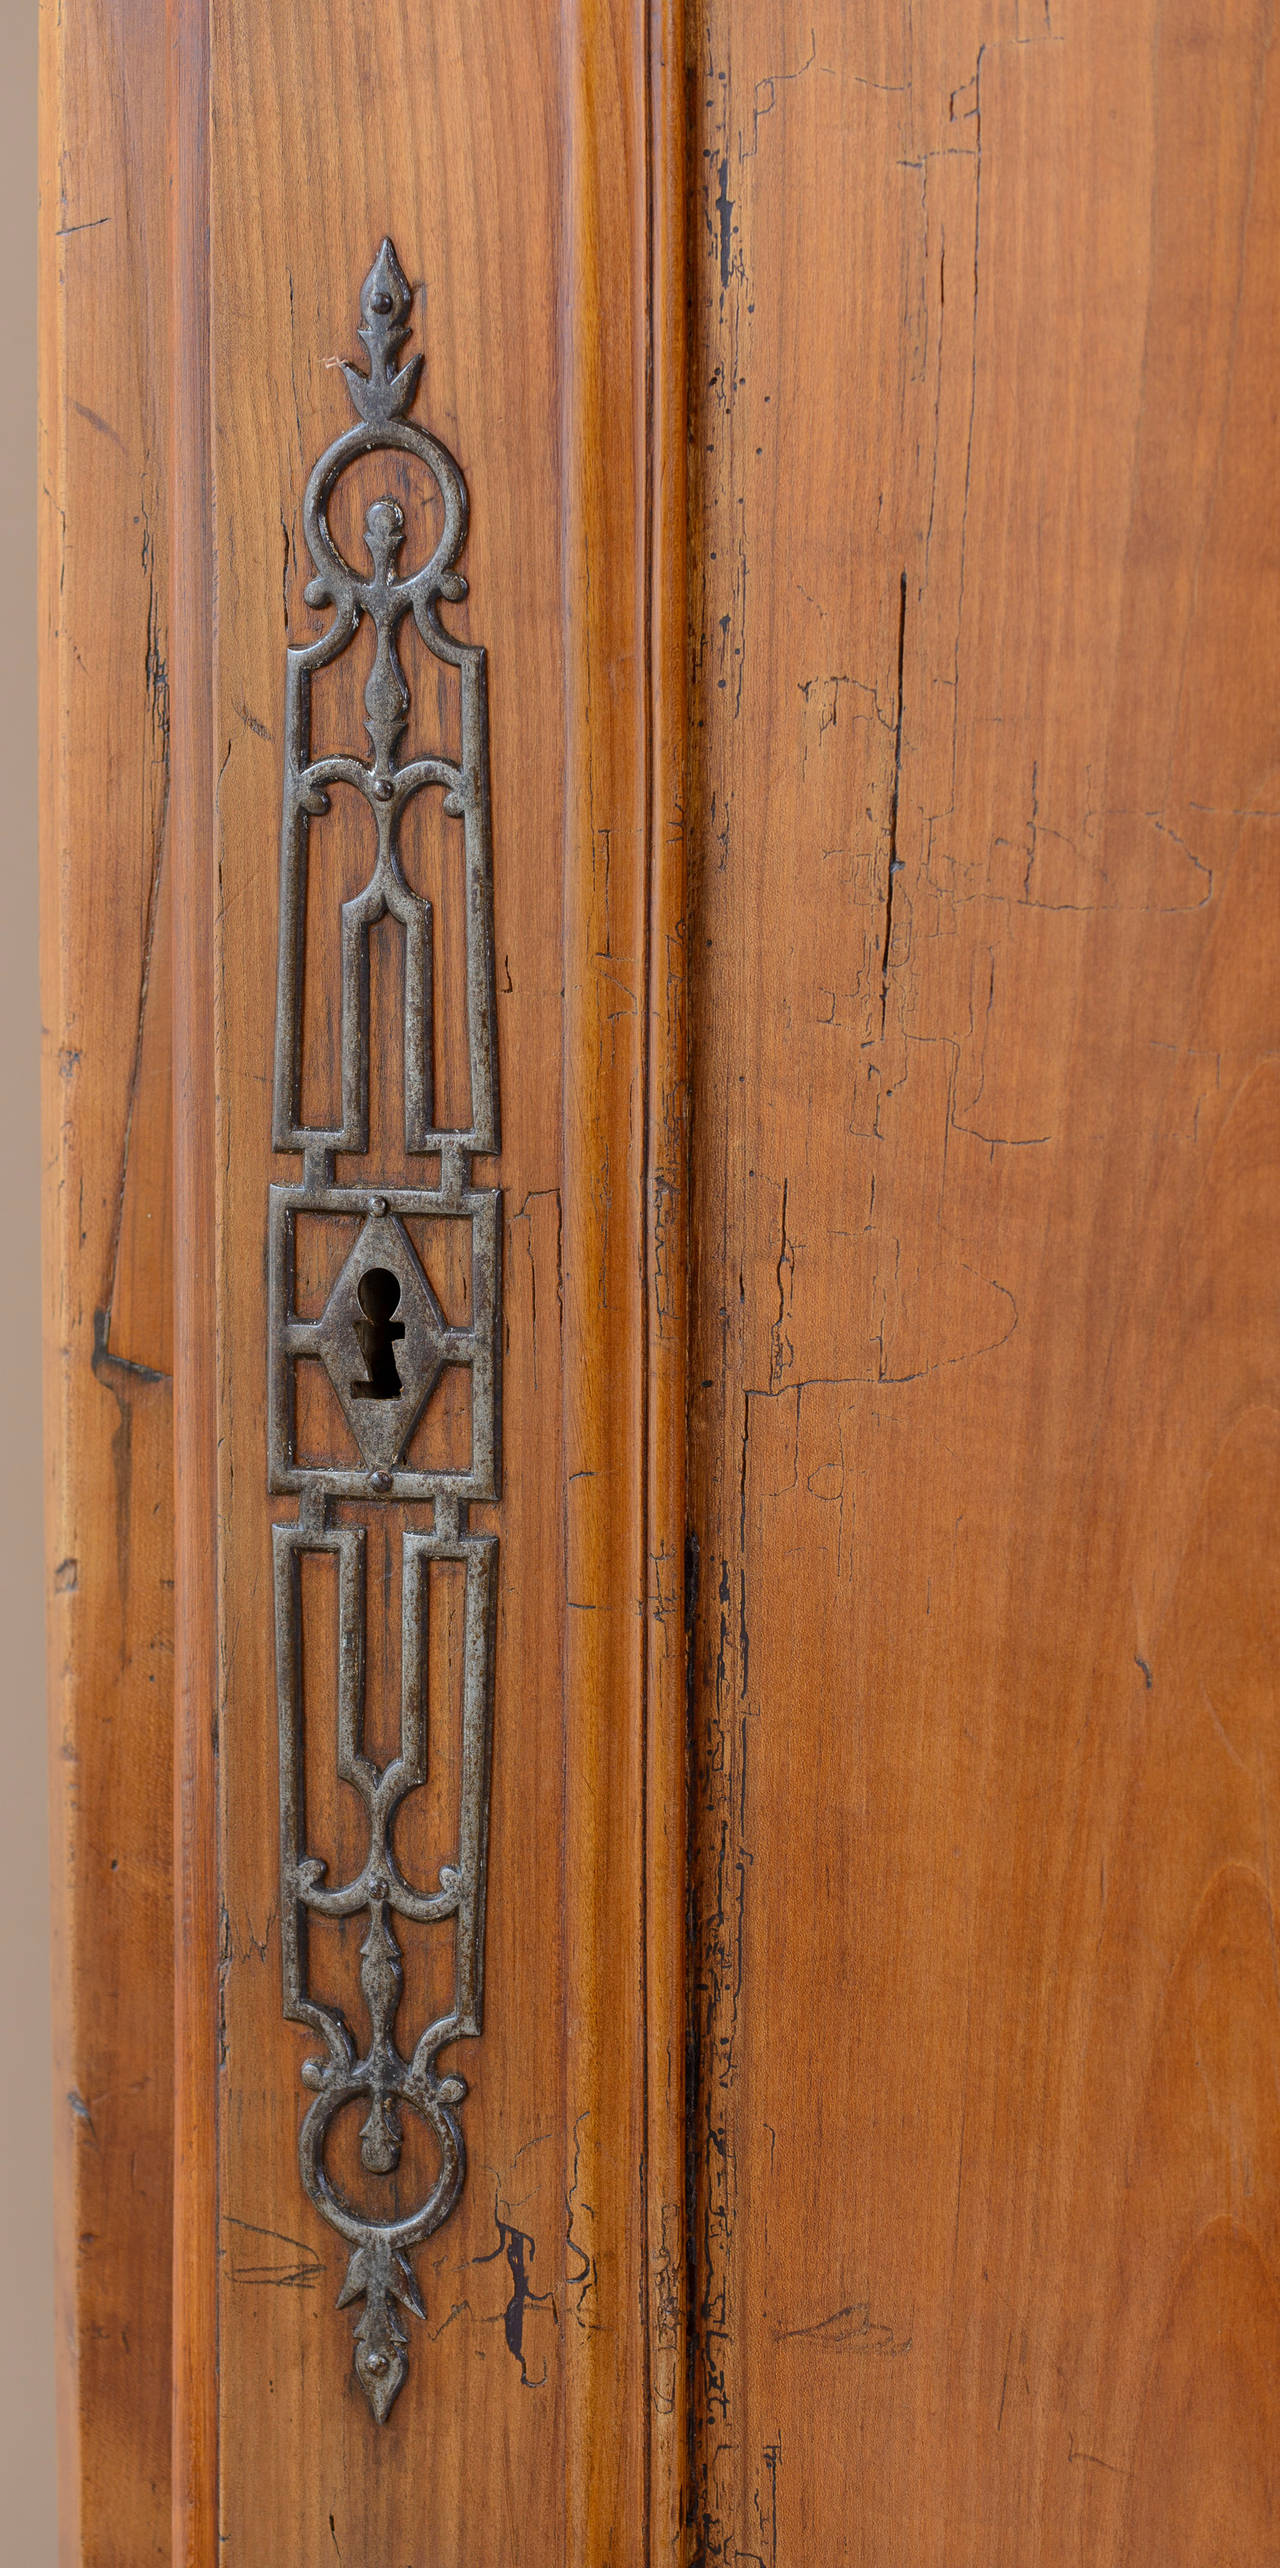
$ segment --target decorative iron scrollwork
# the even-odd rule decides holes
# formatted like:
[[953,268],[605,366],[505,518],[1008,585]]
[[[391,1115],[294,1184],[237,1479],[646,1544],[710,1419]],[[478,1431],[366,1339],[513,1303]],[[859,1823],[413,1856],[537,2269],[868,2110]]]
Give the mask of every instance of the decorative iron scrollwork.
[[[351,2251],[338,2306],[357,2303],[355,2369],[377,2421],[385,2422],[405,2377],[408,2339],[401,2312],[423,2315],[411,2254],[449,2216],[464,2183],[463,2080],[438,2068],[445,2046],[481,2030],[498,1541],[469,1527],[469,1505],[499,1496],[500,1191],[472,1185],[472,1155],[498,1149],[486,654],[443,628],[438,607],[467,593],[456,564],[468,531],[468,494],[459,466],[439,441],[409,417],[422,358],[398,367],[412,295],[391,242],[385,239],[360,295],[369,373],[342,364],[357,419],[323,453],[307,482],[302,519],[314,570],[305,602],[333,613],[323,634],[287,652],[273,1150],[302,1156],[302,1181],[269,1190],[269,1490],[298,1497],[297,1517],[272,1529],[280,1767],[281,1904],[285,2016],[311,2029],[325,2047],[300,2072],[313,2098],[300,2126],[299,2163],[305,2192]],[[376,846],[366,886],[340,907],[340,1120],[319,1126],[301,1119],[309,832],[338,784],[354,788],[373,818]],[[437,1116],[433,1074],[434,923],[431,904],[413,891],[400,862],[401,823],[413,797],[433,787],[462,831],[469,1117],[451,1126]],[[459,1564],[464,1580],[458,1840],[433,1889],[413,1887],[396,1859],[396,1814],[426,1779],[428,1731],[427,1602],[432,1563]],[[309,1553],[336,1558],[338,1633],[337,1776],[363,1803],[368,1850],[356,1877],[333,1887],[307,1841],[301,1561]],[[367,1157],[370,1146],[370,932],[386,916],[402,930],[404,978],[403,1109],[406,1156],[439,1160],[435,1185],[335,1183],[334,1156]],[[334,1510],[370,1497],[390,1507],[431,1506],[431,1530],[403,1523],[399,1751],[381,1766],[365,1751],[366,1525],[335,1519]],[[383,452],[424,467],[444,512],[434,550],[418,570],[400,571],[405,513],[392,496],[377,497],[365,513],[366,573],[346,561],[329,526],[328,506],[347,467]],[[332,2126],[348,2108],[360,2113],[360,2162],[367,2177],[394,2187],[407,2108],[430,2127],[440,2164],[425,2200],[372,2213],[348,2200],[326,2164]],[[457,676],[462,754],[398,756],[413,708],[396,638],[408,615],[432,657]],[[375,643],[363,700],[370,753],[312,756],[312,682],[351,646],[366,617]],[[398,2023],[405,1977],[397,1932],[449,1922],[455,1935],[453,2005],[406,2046]],[[309,1922],[366,1918],[359,1977],[368,2037],[359,2042],[342,2009],[315,1997],[309,1971]],[[414,1454],[414,1437],[445,1367],[465,1367],[472,1397],[470,1462],[446,1468]],[[297,1309],[297,1225],[312,1215],[355,1236],[318,1318]],[[347,1433],[347,1447],[314,1458],[298,1435],[298,1375],[309,1364],[325,1368]],[[456,1224],[469,1249],[466,1317],[450,1322],[413,1233]]]

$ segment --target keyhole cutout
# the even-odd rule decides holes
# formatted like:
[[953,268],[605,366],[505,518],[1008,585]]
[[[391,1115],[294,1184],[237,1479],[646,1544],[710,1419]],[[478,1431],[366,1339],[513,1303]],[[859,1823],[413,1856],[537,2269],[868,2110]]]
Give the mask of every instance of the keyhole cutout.
[[350,1396],[354,1399],[396,1399],[403,1389],[395,1361],[394,1344],[405,1337],[405,1325],[391,1318],[401,1298],[400,1282],[390,1270],[378,1267],[366,1271],[358,1286],[358,1300],[365,1316],[353,1323],[368,1377],[351,1383]]

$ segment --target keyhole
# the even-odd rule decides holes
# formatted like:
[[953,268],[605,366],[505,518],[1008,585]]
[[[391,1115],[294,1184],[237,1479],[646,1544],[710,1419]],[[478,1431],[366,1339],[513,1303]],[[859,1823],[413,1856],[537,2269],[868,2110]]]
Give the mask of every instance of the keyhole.
[[366,1379],[351,1382],[350,1394],[353,1399],[395,1399],[403,1389],[395,1361],[394,1344],[405,1337],[405,1325],[391,1318],[402,1296],[399,1281],[391,1271],[377,1266],[365,1272],[358,1285],[358,1299],[365,1317],[353,1323],[366,1369]]

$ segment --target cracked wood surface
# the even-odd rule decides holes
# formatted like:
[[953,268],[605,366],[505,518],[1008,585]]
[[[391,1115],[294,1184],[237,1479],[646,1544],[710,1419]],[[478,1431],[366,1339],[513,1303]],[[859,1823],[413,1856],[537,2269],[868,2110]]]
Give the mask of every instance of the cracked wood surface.
[[1039,0],[789,11],[762,0],[703,0],[692,20],[693,1106],[691,1512],[700,1548],[694,1667],[696,2222],[694,2510],[698,2562],[900,2561],[914,2568],[1182,2568],[1271,2557],[1280,2497],[1280,2008],[1270,1847],[1280,1752],[1273,1705],[1277,1495],[1277,608],[1273,295],[1280,209],[1275,13],[1258,2]]

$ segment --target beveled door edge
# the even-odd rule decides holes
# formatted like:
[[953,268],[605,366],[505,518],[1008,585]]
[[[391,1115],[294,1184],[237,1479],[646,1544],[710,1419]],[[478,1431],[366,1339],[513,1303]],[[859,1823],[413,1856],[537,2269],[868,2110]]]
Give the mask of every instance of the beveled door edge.
[[688,1281],[687,843],[685,826],[688,722],[687,498],[686,85],[684,0],[655,0],[649,23],[649,255],[650,423],[648,445],[649,595],[649,916],[646,972],[648,1035],[646,1210],[646,1886],[646,2270],[650,2380],[649,2523],[652,2561],[682,2560],[688,2549],[688,2362],[691,2241],[687,2233],[688,1787],[687,1720],[689,1551],[686,1500]]
[[174,1766],[175,2116],[173,2315],[173,2568],[209,2568],[218,2555],[217,2147],[220,1926],[217,1869],[219,1794],[217,1276],[215,1169],[217,1134],[213,933],[217,899],[216,780],[210,674],[214,611],[214,550],[210,386],[209,0],[168,0],[169,307],[170,723],[169,863],[171,868],[174,1110],[175,1762]]
[[[599,2326],[567,2332],[565,2561],[588,2568],[606,2555],[653,2562],[683,2557],[686,2537],[685,1978],[685,1662],[683,1620],[685,1377],[685,568],[684,25],[678,0],[574,0],[565,15],[563,52],[570,167],[564,330],[565,624],[569,788],[565,847],[564,1300],[566,1531],[566,1841],[572,1849],[564,1930],[569,2120],[568,2200],[590,2202],[616,2266]],[[618,1987],[617,1955],[635,1952],[634,1988]],[[629,564],[619,534],[636,529]]]

